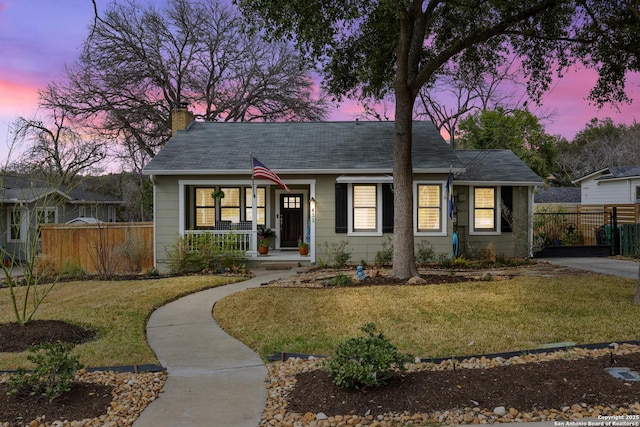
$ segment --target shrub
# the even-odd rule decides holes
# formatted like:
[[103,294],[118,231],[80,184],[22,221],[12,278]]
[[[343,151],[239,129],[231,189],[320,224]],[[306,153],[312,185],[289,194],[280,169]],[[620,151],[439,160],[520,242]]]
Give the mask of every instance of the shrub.
[[199,272],[205,270],[212,272],[218,272],[223,269],[240,269],[246,259],[241,248],[240,236],[238,234],[230,233],[223,236],[217,236],[210,234],[206,234],[191,236],[179,237],[173,245],[168,250],[169,267],[171,274],[182,274],[192,272]]
[[81,262],[79,259],[72,260],[74,259],[66,258],[60,273],[62,277],[69,279],[81,279],[85,277],[85,273],[82,267]]
[[340,273],[338,273],[331,281],[331,285],[342,287],[349,286],[353,285],[353,279],[351,276]]
[[142,271],[142,267],[147,257],[147,251],[143,242],[139,236],[135,236],[130,232],[126,232],[125,241],[115,248],[116,255],[121,258],[126,262],[126,270],[129,271],[138,273]]
[[34,272],[37,277],[44,279],[53,279],[59,276],[60,272],[57,266],[57,260],[53,257],[49,255],[44,254],[40,254],[35,258]]
[[382,243],[382,249],[375,254],[374,262],[378,265],[383,266],[392,264],[393,260],[393,256],[394,248],[393,243],[391,237],[387,236]]
[[351,257],[351,253],[346,250],[348,244],[348,240],[343,240],[338,243],[333,243],[331,246],[331,258],[333,262],[333,266],[336,268],[342,268],[346,266],[348,262]]
[[413,356],[399,353],[395,345],[386,339],[382,333],[376,333],[376,324],[367,322],[361,329],[367,336],[348,339],[340,344],[332,358],[325,365],[325,369],[335,385],[341,388],[359,388],[364,387],[374,388],[385,384],[388,379],[392,377],[395,371],[406,371],[405,364],[411,362]]
[[20,394],[24,393],[41,396],[51,402],[57,397],[70,390],[75,374],[82,366],[79,362],[77,356],[71,354],[72,345],[67,343],[47,343],[30,348],[30,353],[26,358],[35,365],[35,369],[31,372],[21,368],[9,378],[9,383],[12,388],[8,393],[12,394]]
[[495,247],[492,241],[490,243],[479,251],[478,258],[482,261],[490,263],[495,263],[496,261],[496,256]]
[[426,241],[420,241],[417,245],[416,255],[416,259],[418,263],[424,264],[436,260],[436,255],[430,242]]

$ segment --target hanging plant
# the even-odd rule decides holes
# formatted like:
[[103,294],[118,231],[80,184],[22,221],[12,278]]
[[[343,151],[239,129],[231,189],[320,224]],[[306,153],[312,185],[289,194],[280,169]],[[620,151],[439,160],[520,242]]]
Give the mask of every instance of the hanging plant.
[[217,201],[225,197],[225,193],[220,189],[216,189],[212,194],[211,197]]

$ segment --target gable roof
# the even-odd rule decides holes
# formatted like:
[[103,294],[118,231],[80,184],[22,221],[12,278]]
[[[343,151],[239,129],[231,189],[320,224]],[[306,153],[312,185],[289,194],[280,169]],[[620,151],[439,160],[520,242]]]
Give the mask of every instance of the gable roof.
[[84,203],[103,204],[111,204],[122,203],[122,201],[112,196],[90,192],[77,187],[71,188],[64,186],[60,186],[56,187],[51,184],[48,184],[43,180],[26,176],[12,175],[7,175],[0,179],[0,202],[11,203],[23,202],[29,203],[55,193],[66,199],[70,203],[80,204]]
[[640,177],[640,165],[636,165],[632,166],[610,166],[599,170],[582,177],[573,181],[573,183],[578,183],[593,178],[597,180],[623,180],[631,178],[636,178]]
[[[143,173],[153,175],[250,173],[250,153],[268,167],[278,173],[342,173],[351,171],[357,173],[391,173],[393,168],[394,122],[364,121],[349,122],[236,122],[230,123],[208,122],[194,122],[185,130],[179,131],[147,165]],[[413,150],[412,154],[414,171],[448,172],[450,167],[461,168],[460,161],[432,123],[415,121],[413,125]]]
[[548,187],[548,188],[540,188],[534,196],[534,203],[581,203],[581,187]]
[[[187,129],[177,132],[144,169],[146,175],[195,175],[250,174],[251,154],[277,174],[296,174],[393,173],[393,162],[394,122],[366,121],[347,122],[192,122]],[[510,150],[472,150],[454,151],[444,140],[437,129],[431,122],[413,121],[412,167],[415,173],[442,173],[455,172],[455,181],[494,184],[512,183],[516,185],[541,185],[544,181]]]
[[456,152],[463,165],[464,169],[461,173],[457,174],[453,180],[457,183],[467,183],[492,185],[506,183],[514,185],[542,185],[544,181],[518,157],[511,150],[461,150]]

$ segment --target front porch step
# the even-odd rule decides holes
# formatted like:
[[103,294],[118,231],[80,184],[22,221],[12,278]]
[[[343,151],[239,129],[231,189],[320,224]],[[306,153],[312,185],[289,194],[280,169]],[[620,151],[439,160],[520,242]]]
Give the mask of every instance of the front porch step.
[[300,266],[300,262],[296,261],[284,262],[280,262],[275,261],[271,262],[260,262],[259,265],[267,270],[290,270],[288,269],[296,268]]

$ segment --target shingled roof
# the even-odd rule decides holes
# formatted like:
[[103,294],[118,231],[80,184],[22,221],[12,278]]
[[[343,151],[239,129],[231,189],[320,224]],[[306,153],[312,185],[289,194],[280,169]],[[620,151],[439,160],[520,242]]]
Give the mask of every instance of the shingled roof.
[[[236,122],[230,123],[208,122],[193,122],[186,130],[178,131],[144,169],[146,175],[212,175],[250,173],[250,153],[278,174],[393,173],[393,159],[394,122],[366,121],[349,122]],[[413,170],[417,173],[434,173],[461,172],[454,178],[459,181],[513,183],[521,185],[540,185],[543,181],[514,154],[508,150],[474,150],[454,151],[444,140],[431,122],[415,121],[413,125]]]
[[71,203],[82,203],[107,204],[122,203],[122,201],[110,195],[105,195],[87,191],[77,187],[70,188],[63,185],[56,186],[43,180],[27,176],[5,175],[0,180],[0,202],[16,203],[17,202],[32,202],[48,195],[56,193],[65,198]]
[[581,203],[581,187],[550,187],[548,188],[542,188],[534,195],[534,203]]
[[510,150],[459,150],[457,154],[463,165],[464,171],[455,176],[455,181],[462,182],[471,182],[475,183],[482,182],[489,184],[506,183],[517,185],[543,185],[543,180]]
[[[147,174],[203,174],[250,173],[250,153],[277,173],[339,173],[347,171],[358,173],[391,173],[393,165],[394,122],[361,122],[260,122],[240,123],[194,122],[185,130],[179,131],[149,163],[143,171]],[[442,138],[431,122],[413,122],[413,159],[414,171],[444,172],[451,166],[457,169],[461,165],[454,152]]]

